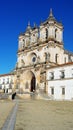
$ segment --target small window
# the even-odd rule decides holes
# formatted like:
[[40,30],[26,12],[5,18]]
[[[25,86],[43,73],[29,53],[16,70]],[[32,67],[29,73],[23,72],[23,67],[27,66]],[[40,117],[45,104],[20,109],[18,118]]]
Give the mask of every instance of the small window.
[[24,42],[25,42],[24,38],[23,41]]
[[5,83],[5,79],[3,79],[3,85]]
[[45,60],[47,60],[47,53],[45,53]]
[[38,28],[38,40],[40,37],[40,30]]
[[25,43],[23,43],[22,46],[23,49],[25,47]]
[[60,79],[61,77],[61,79],[65,78],[65,76],[64,71],[61,71]]
[[50,80],[53,80],[54,78],[54,73],[52,71],[50,74]]
[[56,54],[55,57],[55,62],[58,63],[58,54]]
[[55,29],[55,39],[57,36],[57,29]]
[[54,95],[54,88],[52,86],[51,91],[51,95]]
[[7,84],[9,84],[9,78],[7,78]]
[[35,34],[32,35],[35,36]]
[[46,39],[48,39],[48,29],[46,27]]
[[45,59],[46,61],[50,61],[50,53],[45,53]]
[[32,62],[35,62],[36,61],[36,57],[33,57],[32,60]]
[[62,88],[62,95],[65,95],[65,88]]

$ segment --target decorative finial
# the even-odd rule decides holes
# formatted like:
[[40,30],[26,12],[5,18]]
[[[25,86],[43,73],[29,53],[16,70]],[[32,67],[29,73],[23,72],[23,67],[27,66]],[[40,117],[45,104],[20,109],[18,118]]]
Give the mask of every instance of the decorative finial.
[[28,26],[30,26],[30,21],[28,21]]
[[28,23],[26,31],[29,31],[31,29],[30,22],[29,20]]
[[55,20],[55,18],[52,11],[52,7],[50,10],[50,14],[49,15],[48,20]]
[[34,28],[36,28],[36,23],[34,23]]
[[51,7],[50,11],[50,15],[48,16],[52,17],[53,16],[52,9]]

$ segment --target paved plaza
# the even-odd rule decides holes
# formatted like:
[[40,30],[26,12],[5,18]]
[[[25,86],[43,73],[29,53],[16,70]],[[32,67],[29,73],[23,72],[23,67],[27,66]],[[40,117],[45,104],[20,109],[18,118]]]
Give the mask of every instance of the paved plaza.
[[44,100],[28,99],[23,100],[17,99],[13,100],[15,101],[0,101],[0,130],[73,130],[73,102],[71,101],[56,101]]
[[[4,126],[7,121],[8,118],[11,113],[13,108],[14,108],[15,104],[14,102],[6,100],[0,100],[0,130],[4,130],[4,127],[5,129],[5,130],[9,130],[5,128]],[[8,124],[7,123],[7,125],[8,125]]]
[[19,101],[19,105],[16,119],[16,123],[15,130],[73,130],[73,102],[61,101],[52,101],[36,100],[32,100],[28,99],[30,100],[25,100]]

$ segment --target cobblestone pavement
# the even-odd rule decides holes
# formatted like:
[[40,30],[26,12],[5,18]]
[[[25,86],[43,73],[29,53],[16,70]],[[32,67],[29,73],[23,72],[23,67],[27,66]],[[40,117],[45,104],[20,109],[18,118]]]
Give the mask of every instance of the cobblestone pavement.
[[21,100],[20,102],[19,100],[19,104],[16,120],[15,130],[73,130],[73,102],[61,101],[51,101],[35,100]]

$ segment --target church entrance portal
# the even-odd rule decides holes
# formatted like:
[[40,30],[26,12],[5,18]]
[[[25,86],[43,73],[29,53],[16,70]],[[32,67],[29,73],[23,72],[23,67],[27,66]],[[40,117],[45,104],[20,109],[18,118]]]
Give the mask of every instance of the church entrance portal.
[[31,82],[31,86],[30,91],[32,92],[36,91],[35,90],[36,81],[35,76],[32,76]]
[[25,74],[25,87],[27,90],[28,88],[30,92],[34,92],[36,89],[36,78],[33,72],[31,71],[26,71]]

